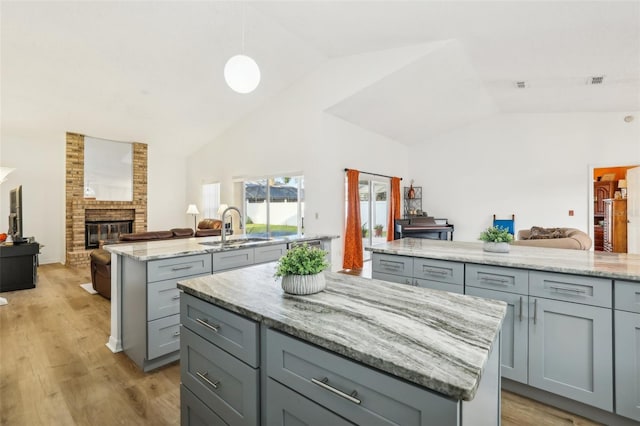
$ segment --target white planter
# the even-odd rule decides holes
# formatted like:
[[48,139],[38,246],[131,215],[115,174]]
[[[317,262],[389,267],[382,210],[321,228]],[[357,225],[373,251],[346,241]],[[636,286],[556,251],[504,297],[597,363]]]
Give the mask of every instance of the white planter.
[[282,277],[281,286],[286,293],[298,295],[305,295],[317,293],[321,291],[326,287],[326,283],[324,273],[322,272],[312,275],[286,275]]
[[508,253],[509,251],[509,243],[503,242],[485,242],[484,241],[483,250],[488,252],[503,253]]

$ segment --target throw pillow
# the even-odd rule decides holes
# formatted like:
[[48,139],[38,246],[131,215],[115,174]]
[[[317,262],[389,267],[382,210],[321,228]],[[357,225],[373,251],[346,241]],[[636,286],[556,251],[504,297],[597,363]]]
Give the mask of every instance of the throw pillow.
[[546,239],[565,238],[567,237],[565,229],[561,228],[546,228],[533,226],[535,227],[532,227],[529,239]]

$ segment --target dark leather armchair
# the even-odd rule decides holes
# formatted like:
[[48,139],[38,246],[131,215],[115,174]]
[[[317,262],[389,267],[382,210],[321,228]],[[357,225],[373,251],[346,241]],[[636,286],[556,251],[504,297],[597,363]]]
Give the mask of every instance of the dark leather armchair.
[[91,262],[91,279],[94,290],[107,299],[111,299],[111,253],[103,249],[98,249],[91,252],[90,256]]

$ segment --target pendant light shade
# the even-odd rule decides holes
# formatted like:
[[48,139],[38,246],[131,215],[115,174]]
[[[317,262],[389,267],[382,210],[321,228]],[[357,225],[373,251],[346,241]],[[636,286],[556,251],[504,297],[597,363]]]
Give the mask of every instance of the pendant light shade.
[[225,65],[224,71],[224,75],[226,82],[230,88],[236,92],[243,94],[249,93],[256,89],[260,81],[261,76],[259,67],[255,61],[250,57],[242,54],[238,54],[230,58]]

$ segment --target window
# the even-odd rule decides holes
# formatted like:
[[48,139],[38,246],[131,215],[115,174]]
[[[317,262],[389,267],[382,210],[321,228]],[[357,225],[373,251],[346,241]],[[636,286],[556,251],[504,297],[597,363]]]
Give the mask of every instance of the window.
[[261,235],[281,236],[299,234],[304,232],[303,220],[304,216],[304,176],[278,176],[276,177],[260,178],[243,182],[244,204],[244,222],[246,233],[256,236]]
[[218,218],[218,210],[220,203],[220,183],[211,183],[207,184],[202,184],[202,212],[203,218]]

